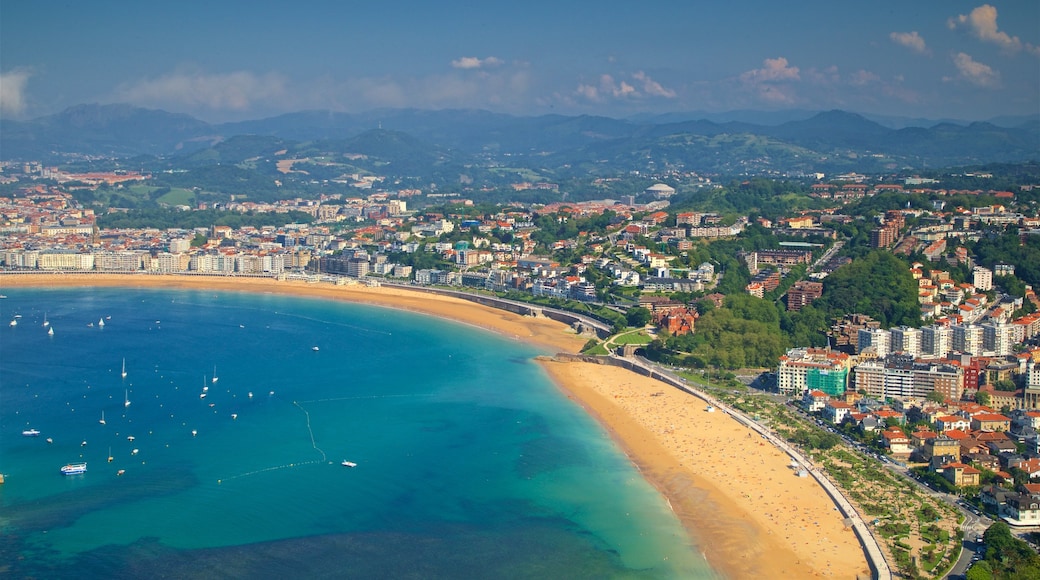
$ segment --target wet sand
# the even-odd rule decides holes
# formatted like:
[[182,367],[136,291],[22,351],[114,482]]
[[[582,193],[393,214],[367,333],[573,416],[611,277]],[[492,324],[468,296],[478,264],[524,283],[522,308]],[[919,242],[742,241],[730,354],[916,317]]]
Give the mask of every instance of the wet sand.
[[[620,368],[588,363],[542,362],[549,375],[566,394],[595,416],[647,478],[665,497],[715,569],[730,578],[870,577],[866,559],[851,529],[846,529],[827,494],[810,478],[799,478],[789,466],[789,457],[722,412],[706,413],[704,401],[654,380]],[[89,286],[220,290],[311,296],[401,309],[450,319],[483,328],[557,352],[577,353],[587,340],[565,325],[546,318],[525,317],[460,299],[402,289],[240,277],[48,274],[44,275],[0,275],[0,289],[21,286]]]

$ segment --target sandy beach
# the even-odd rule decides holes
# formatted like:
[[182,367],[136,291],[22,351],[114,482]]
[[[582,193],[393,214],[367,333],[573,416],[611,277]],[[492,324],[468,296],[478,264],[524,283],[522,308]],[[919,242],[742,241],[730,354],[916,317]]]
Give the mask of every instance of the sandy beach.
[[[647,478],[665,496],[715,570],[731,578],[871,577],[864,553],[851,529],[846,529],[831,500],[812,478],[799,478],[789,466],[789,457],[725,414],[705,412],[706,402],[659,382],[620,368],[597,364],[544,362],[543,366],[562,391],[596,417]],[[69,286],[144,287],[288,294],[349,301],[406,310],[455,320],[537,345],[551,352],[578,352],[587,341],[565,325],[545,318],[525,317],[459,299],[387,287],[344,286],[262,278],[174,276],[54,275],[0,275],[0,289],[22,286],[52,287]]]

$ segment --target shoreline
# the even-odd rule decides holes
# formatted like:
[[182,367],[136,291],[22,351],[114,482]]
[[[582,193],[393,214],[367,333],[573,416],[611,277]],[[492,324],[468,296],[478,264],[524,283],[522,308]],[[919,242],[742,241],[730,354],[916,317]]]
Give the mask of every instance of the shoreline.
[[[810,478],[798,478],[788,466],[789,457],[726,414],[705,412],[705,401],[650,378],[617,367],[588,363],[539,360],[539,364],[561,392],[593,416],[636,466],[645,479],[660,492],[714,570],[728,578],[765,577],[871,577],[866,558],[852,530],[845,527],[826,492]],[[0,275],[0,289],[19,287],[111,287],[187,289],[280,294],[337,300],[396,309],[453,320],[531,344],[551,352],[578,353],[587,340],[562,323],[540,317],[523,316],[457,298],[390,287],[373,287],[263,278],[161,275],[155,276],[106,274],[37,274],[29,275]]]

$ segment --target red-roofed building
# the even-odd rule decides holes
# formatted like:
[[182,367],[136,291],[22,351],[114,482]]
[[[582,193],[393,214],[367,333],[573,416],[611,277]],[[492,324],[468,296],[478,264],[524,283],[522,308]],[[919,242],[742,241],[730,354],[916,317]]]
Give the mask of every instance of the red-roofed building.
[[951,430],[956,430],[967,431],[971,426],[971,422],[967,419],[963,417],[951,415],[938,416],[934,421],[935,430],[941,433]]
[[830,396],[825,392],[818,390],[807,390],[802,398],[803,405],[807,412],[812,413],[823,410],[823,409],[830,400]]
[[1011,419],[1001,414],[991,413],[973,415],[971,422],[971,428],[976,430],[997,431],[1009,431]]
[[908,455],[912,450],[910,444],[911,440],[900,429],[889,429],[881,433],[883,443],[890,451],[893,455]]

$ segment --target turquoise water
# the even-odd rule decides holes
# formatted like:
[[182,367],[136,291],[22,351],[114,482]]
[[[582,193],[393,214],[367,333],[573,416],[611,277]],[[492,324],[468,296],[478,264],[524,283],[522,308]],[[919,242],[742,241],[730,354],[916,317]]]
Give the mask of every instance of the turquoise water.
[[[173,577],[391,577],[690,578],[714,576],[662,499],[640,476],[597,424],[556,390],[531,358],[540,353],[532,347],[459,324],[386,309],[277,295],[116,289],[5,289],[0,309],[0,468],[7,478],[0,492],[0,575],[51,577],[133,577],[163,574]],[[61,465],[86,460],[86,475],[61,476]],[[42,431],[38,438],[21,436],[28,427]]]

